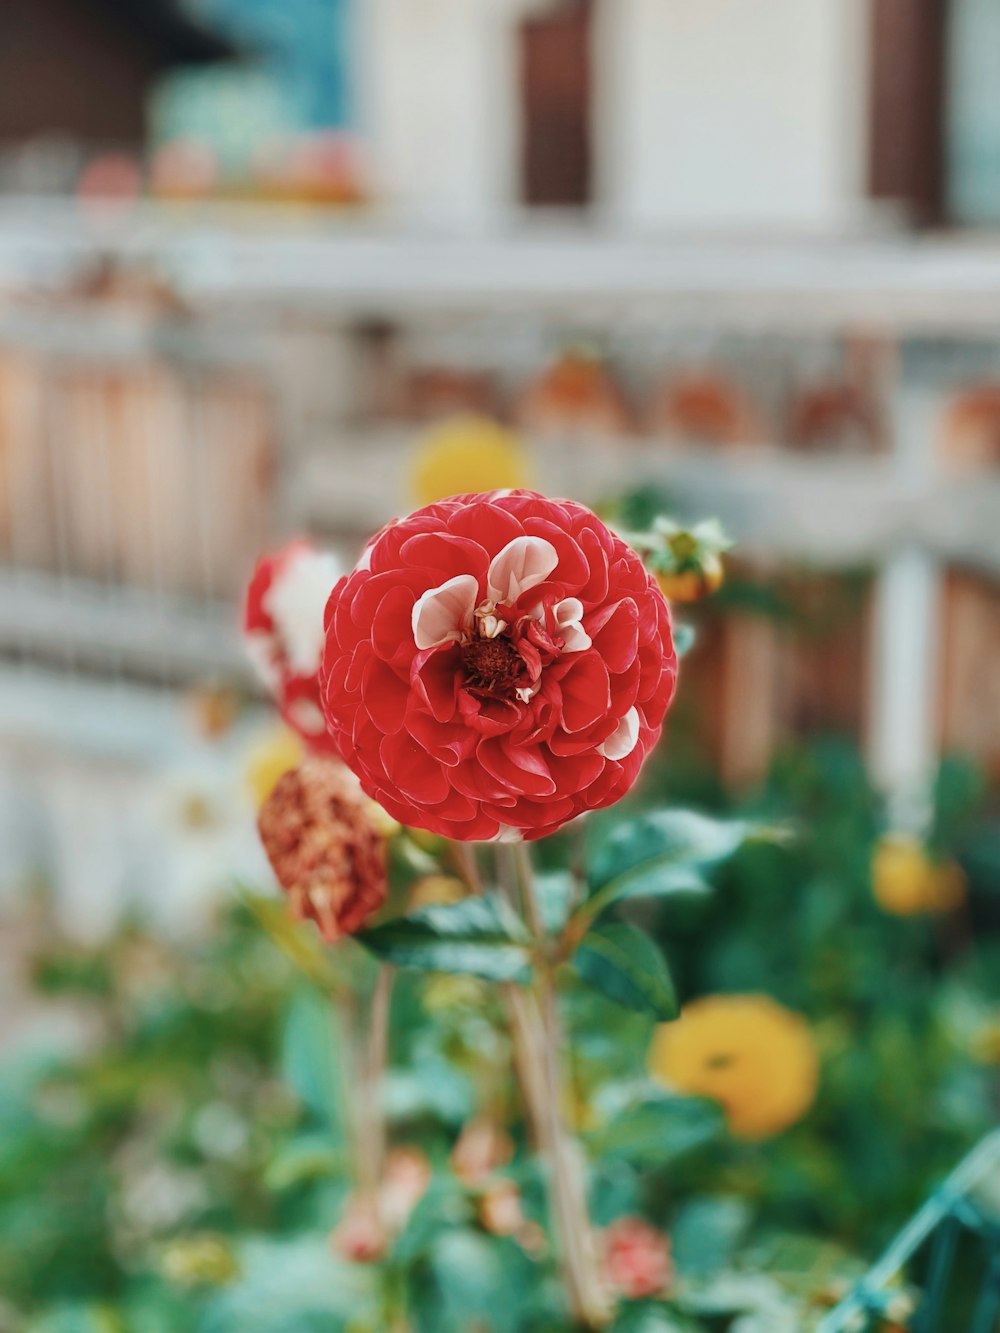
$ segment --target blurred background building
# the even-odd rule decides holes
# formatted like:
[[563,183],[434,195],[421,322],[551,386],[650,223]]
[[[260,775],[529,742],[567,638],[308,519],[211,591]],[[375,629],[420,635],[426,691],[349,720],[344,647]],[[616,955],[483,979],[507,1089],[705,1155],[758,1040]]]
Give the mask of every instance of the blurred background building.
[[991,229],[1000,221],[1000,14],[991,0],[208,0],[183,7],[172,0],[8,0],[0,17],[0,802],[5,886],[40,876],[59,887],[77,924],[99,929],[138,883],[148,907],[175,892],[171,858],[190,853],[211,869],[227,830],[249,824],[221,795],[256,726],[236,632],[236,602],[255,552],[292,531],[308,530],[350,556],[371,529],[415,502],[409,487],[413,446],[435,422],[473,413],[515,426],[530,450],[538,486],[595,503],[649,485],[685,517],[719,514],[738,544],[726,594],[703,612],[671,745],[733,786],[753,786],[785,741],[836,731],[863,746],[901,824],[920,827],[932,767],[948,749],[972,755],[1000,788],[1000,257]]

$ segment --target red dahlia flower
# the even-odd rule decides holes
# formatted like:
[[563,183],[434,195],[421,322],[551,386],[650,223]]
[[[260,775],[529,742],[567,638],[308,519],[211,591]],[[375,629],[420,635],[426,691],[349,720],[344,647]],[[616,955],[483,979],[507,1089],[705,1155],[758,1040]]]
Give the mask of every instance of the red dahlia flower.
[[276,699],[283,718],[315,752],[335,753],[335,747],[327,731],[320,702],[318,673],[323,643],[323,612],[329,593],[341,571],[333,555],[315,550],[307,541],[295,541],[278,552],[261,558],[248,587],[244,612],[244,634],[247,647],[261,680]]
[[629,790],[656,739],[675,688],[677,667],[667,604],[637,555],[585,507],[520,490],[450,498],[388,525],[370,543],[356,569],[337,582],[326,610],[327,635],[321,671],[323,705],[331,735],[367,793],[399,821],[460,840],[536,839],[583,812],[609,805]]

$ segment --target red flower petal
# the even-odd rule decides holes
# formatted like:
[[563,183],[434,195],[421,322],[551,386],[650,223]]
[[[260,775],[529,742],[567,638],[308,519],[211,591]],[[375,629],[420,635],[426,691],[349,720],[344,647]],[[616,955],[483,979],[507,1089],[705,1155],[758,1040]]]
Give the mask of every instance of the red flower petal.
[[[666,603],[635,553],[581,505],[514,491],[448,499],[388,525],[369,545],[363,565],[335,587],[328,605],[323,700],[330,732],[369,792],[396,818],[460,839],[488,839],[516,829],[526,838],[542,837],[579,813],[615,801],[629,789],[657,735],[676,683],[676,661]],[[453,643],[418,652],[411,627],[415,601],[452,578],[473,577],[485,600],[487,572],[497,557],[522,536],[540,539],[559,557],[550,574],[521,595],[521,611],[531,616],[542,606],[539,623],[499,612],[496,620],[464,619]],[[555,604],[567,597],[579,598],[592,647],[573,653],[552,631]],[[617,760],[600,752],[631,711],[638,733],[633,750]]]
[[595,650],[591,649],[574,657],[573,664],[560,682],[563,702],[562,726],[565,730],[571,732],[579,731],[606,716],[611,707],[610,683],[608,669]]
[[592,646],[606,664],[610,672],[617,673],[625,671],[635,659],[639,644],[639,614],[634,599],[626,598],[611,607],[600,608],[588,620],[586,628],[592,639]]

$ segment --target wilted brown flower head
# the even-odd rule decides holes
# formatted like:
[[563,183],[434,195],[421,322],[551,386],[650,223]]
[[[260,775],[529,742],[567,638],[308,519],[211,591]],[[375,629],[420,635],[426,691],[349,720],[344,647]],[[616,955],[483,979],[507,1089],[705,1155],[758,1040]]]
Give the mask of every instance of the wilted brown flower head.
[[296,918],[314,920],[327,942],[356,932],[384,902],[387,890],[385,845],[353,774],[339,761],[315,758],[282,775],[259,812],[258,827],[264,848]]

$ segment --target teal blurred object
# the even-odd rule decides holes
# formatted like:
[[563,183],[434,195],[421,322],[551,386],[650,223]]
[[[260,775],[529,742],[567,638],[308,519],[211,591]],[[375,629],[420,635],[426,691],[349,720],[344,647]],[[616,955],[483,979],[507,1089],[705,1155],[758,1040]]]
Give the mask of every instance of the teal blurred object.
[[882,1256],[846,1298],[821,1321],[816,1333],[865,1333],[878,1329],[893,1303],[899,1299],[899,1290],[892,1285],[916,1254],[927,1248],[927,1275],[924,1290],[910,1326],[913,1333],[939,1333],[943,1329],[958,1330],[953,1311],[954,1271],[960,1245],[978,1250],[982,1266],[981,1283],[974,1299],[968,1333],[995,1333],[1000,1322],[1000,1129],[981,1140],[901,1231]]

